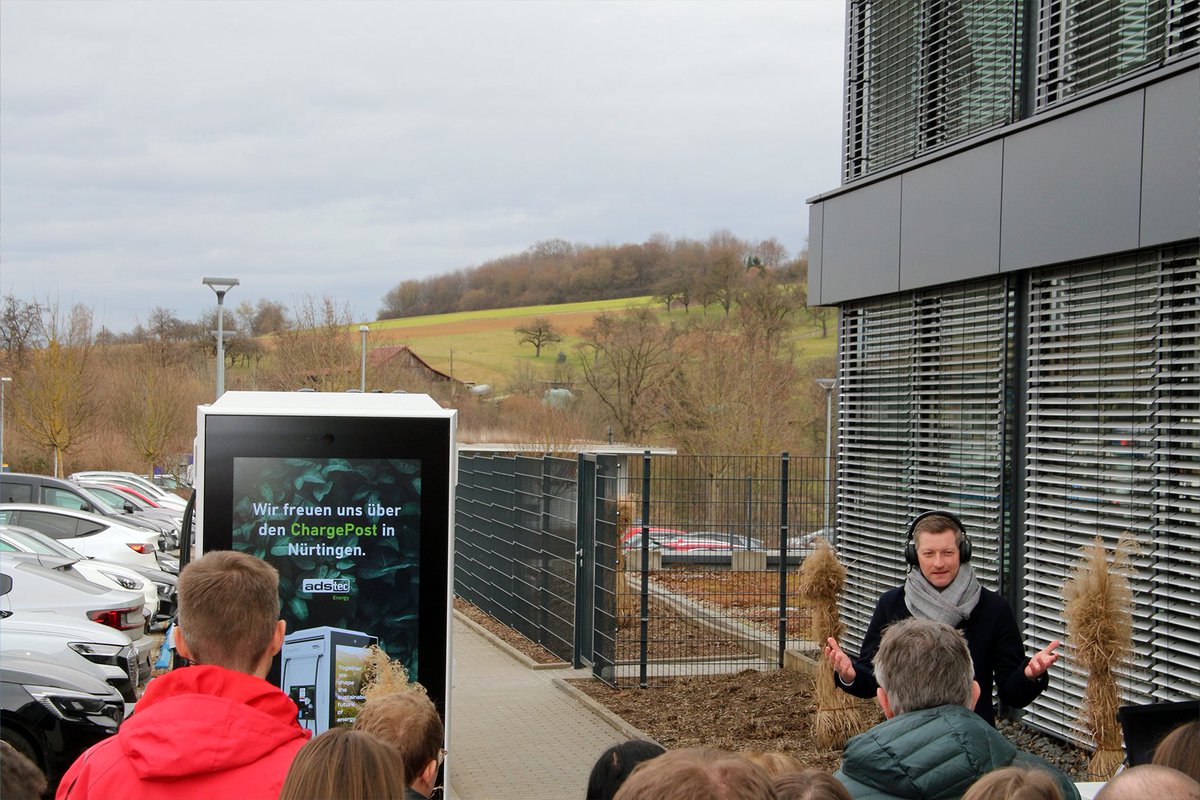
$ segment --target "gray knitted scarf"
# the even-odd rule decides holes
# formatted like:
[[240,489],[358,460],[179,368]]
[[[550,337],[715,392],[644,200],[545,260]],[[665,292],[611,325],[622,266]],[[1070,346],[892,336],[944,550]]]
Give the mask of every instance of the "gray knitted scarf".
[[939,591],[926,579],[919,569],[911,569],[906,577],[905,592],[905,604],[913,616],[956,626],[969,617],[980,599],[981,587],[970,565],[962,565],[953,581],[944,589]]

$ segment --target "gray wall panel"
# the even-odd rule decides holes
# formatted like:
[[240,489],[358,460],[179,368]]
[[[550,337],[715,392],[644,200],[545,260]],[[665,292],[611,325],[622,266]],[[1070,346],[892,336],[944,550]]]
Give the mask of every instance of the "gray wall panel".
[[808,261],[808,305],[817,306],[821,304],[822,281],[821,277],[822,263],[822,235],[823,213],[824,207],[822,203],[815,203],[810,206],[809,214]]
[[901,177],[894,177],[824,201],[822,248],[822,303],[831,304],[854,298],[896,292],[899,286],[899,248]]
[[903,177],[899,289],[906,290],[959,280],[994,275],[999,271],[1001,185],[1004,145],[996,141],[906,173]]
[[1200,70],[1193,70],[1158,84],[1147,87],[1142,185],[1141,230],[1140,246],[1147,247],[1194,237],[1200,232]]
[[1142,91],[1136,91],[1042,125],[1017,133],[1005,139],[1001,242],[1001,270],[1008,271],[1137,248],[1141,175]]

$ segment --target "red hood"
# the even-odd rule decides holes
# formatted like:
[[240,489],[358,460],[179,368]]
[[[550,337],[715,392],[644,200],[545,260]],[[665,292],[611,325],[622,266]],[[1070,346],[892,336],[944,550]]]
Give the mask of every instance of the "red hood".
[[143,779],[179,779],[254,763],[286,743],[311,737],[311,733],[298,725],[296,705],[277,687],[260,678],[215,666],[203,665],[179,669],[151,680],[133,715],[121,726],[119,740],[137,775]]

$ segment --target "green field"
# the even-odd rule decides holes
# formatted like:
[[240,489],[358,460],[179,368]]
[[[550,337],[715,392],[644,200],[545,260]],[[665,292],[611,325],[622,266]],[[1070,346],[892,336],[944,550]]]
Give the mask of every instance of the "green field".
[[[652,297],[639,297],[613,300],[486,310],[369,322],[368,348],[384,345],[405,344],[432,366],[466,382],[491,384],[499,388],[506,385],[522,364],[548,375],[553,369],[558,352],[563,350],[572,361],[576,356],[575,346],[580,342],[579,331],[588,326],[596,314],[605,311],[618,312],[628,307],[653,305]],[[803,360],[834,355],[836,349],[835,326],[831,324],[829,336],[822,338],[819,326],[811,326],[806,318],[794,334],[798,357]],[[540,358],[535,358],[533,346],[520,344],[513,328],[539,317],[547,317],[565,337],[563,342],[546,345]],[[715,316],[724,313],[715,307],[706,310],[696,307],[688,315],[677,308],[668,315],[660,306],[657,312],[663,320],[680,322],[703,315]]]

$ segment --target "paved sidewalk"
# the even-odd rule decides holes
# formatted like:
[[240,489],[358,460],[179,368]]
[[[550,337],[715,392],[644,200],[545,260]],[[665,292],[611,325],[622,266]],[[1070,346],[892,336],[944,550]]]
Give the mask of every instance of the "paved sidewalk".
[[588,671],[567,668],[535,669],[515,659],[505,649],[456,615],[452,626],[454,665],[449,753],[450,789],[446,796],[459,800],[557,800],[583,797],[590,768],[605,749],[630,737],[634,732],[627,728],[623,731],[594,712],[586,704],[554,685],[555,678],[588,677]]

